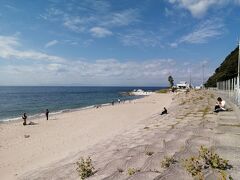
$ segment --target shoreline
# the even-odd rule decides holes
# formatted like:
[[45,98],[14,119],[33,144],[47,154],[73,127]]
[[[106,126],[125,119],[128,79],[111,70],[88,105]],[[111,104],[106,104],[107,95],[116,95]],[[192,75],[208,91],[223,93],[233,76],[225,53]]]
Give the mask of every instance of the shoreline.
[[[21,87],[5,87],[0,87],[2,105],[0,109],[0,122],[12,121],[20,119],[24,112],[28,115],[29,118],[37,118],[40,116],[45,114],[45,110],[49,109],[51,113],[58,113],[62,111],[66,111],[84,108],[90,106],[101,104],[110,103],[114,100],[116,102],[118,98],[124,100],[135,99],[139,97],[131,96],[124,96],[120,93],[125,92],[129,92],[138,87],[91,87],[85,86],[87,87],[78,86],[80,87],[66,87],[58,88],[50,86],[46,86],[32,87],[25,86]],[[148,90],[155,91],[164,87],[139,87],[148,91]]]
[[[114,134],[110,134],[103,139],[88,147],[75,153],[71,153],[63,159],[59,158],[58,161],[54,161],[45,166],[39,166],[17,177],[18,180],[28,180],[49,179],[53,180],[64,179],[72,180],[79,179],[79,175],[76,170],[77,166],[76,162],[78,162],[81,157],[85,158],[90,157],[95,170],[94,174],[86,179],[93,180],[105,179],[111,180],[115,179],[128,180],[126,179],[138,180],[155,179],[153,180],[168,179],[178,179],[191,180],[196,178],[190,175],[192,174],[182,162],[193,157],[198,158],[199,151],[202,146],[209,150],[213,150],[220,159],[227,160],[230,166],[220,172],[215,171],[210,167],[199,170],[205,179],[217,179],[220,177],[231,177],[234,179],[240,179],[239,158],[240,147],[239,144],[239,117],[236,111],[231,111],[221,112],[217,114],[213,112],[213,109],[217,95],[215,91],[202,90],[200,91],[192,91],[187,94],[186,93],[172,94],[171,103],[167,108],[169,113],[163,116],[159,116],[159,111],[153,111],[143,118]],[[150,103],[162,102],[161,97],[151,102],[146,98],[140,101],[141,106],[146,110]],[[169,162],[170,166],[163,166],[166,162],[166,157],[170,157],[174,159],[174,163]],[[122,126],[115,126],[115,131]],[[124,107],[118,106],[117,110]],[[130,174],[130,170],[135,172]],[[140,104],[134,104],[135,107]],[[36,165],[33,161],[32,165]],[[87,135],[91,136],[91,133]]]
[[[66,112],[50,116],[49,122],[44,117],[36,119],[37,125],[31,126],[23,126],[21,122],[7,123],[0,124],[1,131],[0,135],[1,139],[0,144],[0,159],[2,160],[0,164],[0,175],[6,179],[15,179],[24,174],[35,169],[46,166],[54,162],[58,161],[90,147],[98,143],[103,142],[130,129],[134,128],[140,122],[149,118],[157,113],[161,112],[164,106],[168,107],[172,101],[172,94],[154,94],[149,96],[138,99],[134,99],[131,103],[124,103],[113,105],[108,105],[101,108],[92,108],[76,111]],[[23,137],[29,134],[29,138]]]
[[[104,107],[107,106],[112,106],[111,102],[107,103],[105,103],[95,104],[87,106],[80,107],[67,109],[64,109],[50,112],[50,116],[58,115],[59,114],[73,112],[78,111],[82,111],[88,109],[92,109],[96,108],[96,106]],[[0,119],[0,124],[11,123],[22,121],[22,117],[20,115],[19,117],[15,117],[11,118]],[[35,113],[37,114],[29,115],[28,116],[28,121],[31,117],[31,121],[34,121],[38,119],[43,118],[45,117],[45,113]],[[148,96],[137,96],[136,95],[134,99],[133,97],[135,96],[130,96],[132,97],[132,99],[128,99],[124,100],[124,102],[129,103],[131,101],[144,98]],[[118,103],[119,102],[115,101],[115,105],[118,105]],[[122,105],[122,102],[121,103]]]

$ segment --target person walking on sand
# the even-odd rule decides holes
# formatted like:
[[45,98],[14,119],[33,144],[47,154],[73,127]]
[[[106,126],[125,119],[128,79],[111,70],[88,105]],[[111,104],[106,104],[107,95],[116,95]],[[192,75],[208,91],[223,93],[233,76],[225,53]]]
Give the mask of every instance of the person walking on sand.
[[24,126],[27,125],[26,120],[27,120],[27,116],[25,112],[22,117],[23,121],[23,124]]
[[49,111],[50,110],[46,109],[46,114],[45,112],[46,116],[47,121],[49,116]]

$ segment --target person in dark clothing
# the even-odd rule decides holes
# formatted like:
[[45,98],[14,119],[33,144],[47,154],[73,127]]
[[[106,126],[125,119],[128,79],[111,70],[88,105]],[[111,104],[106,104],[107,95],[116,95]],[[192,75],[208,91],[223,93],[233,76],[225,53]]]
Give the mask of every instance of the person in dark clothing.
[[23,120],[23,124],[24,126],[29,125],[36,125],[39,124],[31,121],[28,123],[27,122],[27,116],[25,112],[22,117]]
[[162,115],[167,114],[167,110],[164,106],[164,109],[161,114]]
[[45,112],[46,116],[47,121],[49,116],[49,111],[50,110],[46,109],[46,114]]
[[23,121],[23,124],[24,126],[28,124],[26,122],[27,118],[26,113],[24,113],[22,117]]

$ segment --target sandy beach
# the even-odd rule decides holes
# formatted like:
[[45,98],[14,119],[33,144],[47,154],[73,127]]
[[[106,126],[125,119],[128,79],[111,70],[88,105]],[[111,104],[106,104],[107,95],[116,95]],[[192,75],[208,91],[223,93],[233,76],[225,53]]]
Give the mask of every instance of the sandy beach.
[[[0,169],[1,179],[17,179],[25,174],[51,165],[68,157],[72,157],[77,153],[105,141],[132,129],[142,122],[161,113],[164,106],[169,107],[172,101],[172,94],[153,94],[150,96],[124,103],[115,105],[72,112],[68,112],[56,115],[50,115],[50,119],[48,122],[44,117],[33,121],[39,124],[31,126],[23,126],[21,121],[0,124]],[[29,136],[26,139],[25,135]]]
[[[76,169],[77,163],[81,157],[91,157],[93,165],[95,169],[94,174],[87,179],[92,180],[190,180],[194,179],[184,166],[184,161],[189,158],[197,155],[201,146],[214,150],[218,156],[228,161],[229,165],[224,171],[224,176],[235,179],[240,179],[240,149],[239,136],[240,128],[239,117],[240,113],[238,109],[226,99],[227,104],[231,111],[217,113],[213,113],[213,109],[215,104],[216,98],[220,95],[215,91],[202,90],[198,91],[193,90],[188,93],[160,94],[154,94],[144,98],[132,101],[131,103],[119,104],[98,108],[60,114],[55,116],[51,116],[49,121],[42,119],[37,120],[38,125],[23,127],[21,122],[1,124],[0,159],[1,157],[0,167],[1,179],[38,180],[57,180],[61,179],[65,180],[75,180],[80,179]],[[202,173],[202,177],[207,180],[219,179],[223,177],[218,169],[207,168]],[[176,161],[168,167],[163,167],[162,163],[166,157],[171,157]],[[161,116],[160,113],[165,105],[168,109],[169,114]],[[31,135],[27,139],[23,135]]]

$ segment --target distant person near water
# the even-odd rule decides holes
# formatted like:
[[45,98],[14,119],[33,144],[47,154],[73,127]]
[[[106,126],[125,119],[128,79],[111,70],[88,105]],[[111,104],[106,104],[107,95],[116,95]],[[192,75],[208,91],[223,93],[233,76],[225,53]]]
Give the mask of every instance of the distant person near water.
[[164,109],[161,114],[162,115],[167,114],[168,113],[166,108],[164,106]]
[[217,99],[217,103],[216,103],[214,112],[218,113],[218,112],[222,111],[226,111],[225,104],[227,103],[223,100],[221,99],[223,98],[219,97]]
[[31,121],[27,124],[27,116],[25,112],[22,117],[23,121],[24,121],[23,123],[24,127],[26,125],[35,125],[38,123],[32,122]]
[[26,120],[27,120],[27,116],[25,112],[22,117],[23,121],[23,124],[24,126],[27,125]]
[[118,101],[119,105],[121,102],[121,100],[119,98]]
[[46,114],[45,112],[46,117],[47,121],[49,117],[49,111],[50,110],[46,109]]

